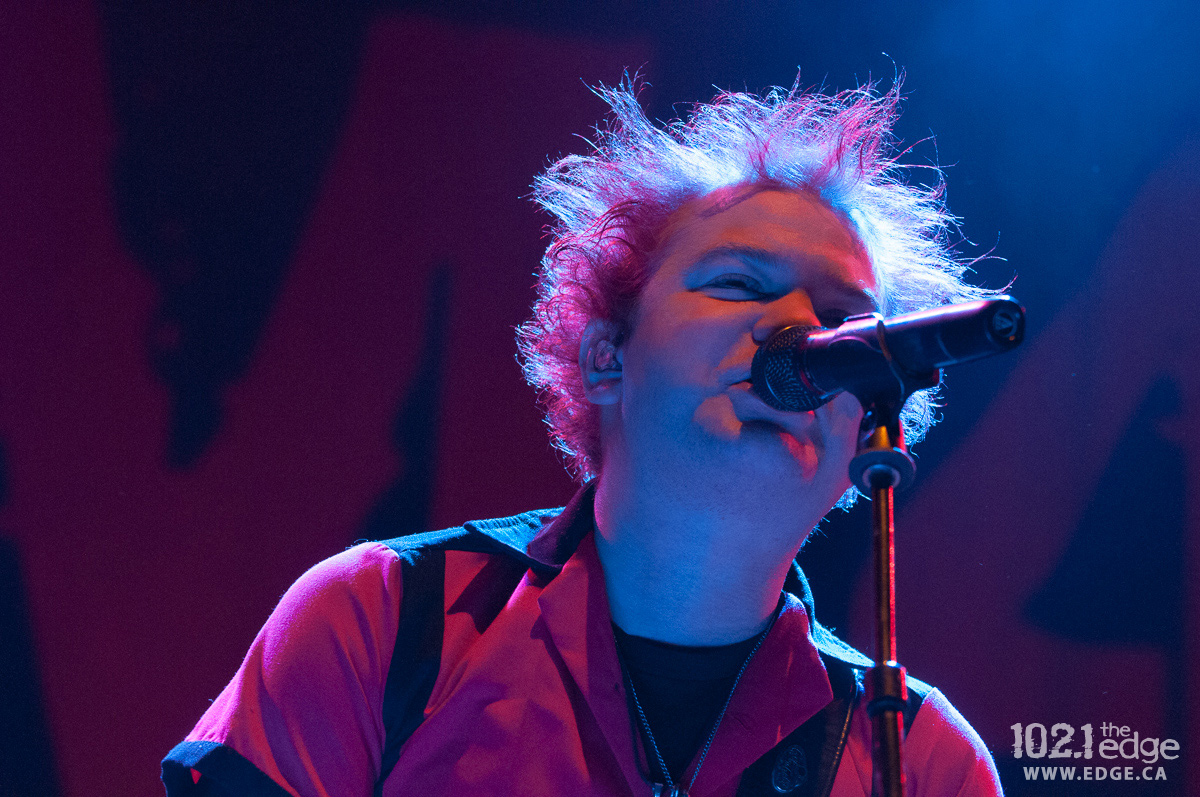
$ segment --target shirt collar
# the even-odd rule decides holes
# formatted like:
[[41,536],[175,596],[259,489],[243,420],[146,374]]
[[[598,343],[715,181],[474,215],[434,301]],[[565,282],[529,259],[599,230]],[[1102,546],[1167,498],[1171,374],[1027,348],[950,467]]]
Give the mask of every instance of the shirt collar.
[[[635,753],[635,741],[613,637],[603,572],[591,534],[594,527],[593,484],[583,486],[560,513],[531,513],[511,519],[475,525],[475,529],[510,549],[544,577],[538,599],[540,613],[559,656],[614,756],[635,794],[644,788]],[[710,792],[734,778],[832,700],[832,690],[813,635],[811,591],[798,567],[792,569],[780,614],[741,678],[695,786],[697,795]]]

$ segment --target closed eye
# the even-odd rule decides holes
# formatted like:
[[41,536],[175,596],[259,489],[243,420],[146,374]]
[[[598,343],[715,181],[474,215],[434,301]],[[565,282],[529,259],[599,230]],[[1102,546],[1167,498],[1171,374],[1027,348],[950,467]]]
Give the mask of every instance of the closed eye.
[[706,282],[703,287],[706,293],[720,299],[735,301],[755,300],[766,296],[767,292],[759,281],[745,274],[733,273],[727,273]]

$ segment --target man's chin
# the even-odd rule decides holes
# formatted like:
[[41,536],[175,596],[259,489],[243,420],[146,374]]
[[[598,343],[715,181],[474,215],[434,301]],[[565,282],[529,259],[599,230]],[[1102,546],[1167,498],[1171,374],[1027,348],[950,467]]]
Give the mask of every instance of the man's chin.
[[807,435],[796,435],[778,424],[764,420],[750,420],[741,423],[733,445],[737,450],[736,456],[744,466],[759,472],[765,468],[777,471],[782,475],[808,483],[817,478],[820,461],[820,451],[814,440]]

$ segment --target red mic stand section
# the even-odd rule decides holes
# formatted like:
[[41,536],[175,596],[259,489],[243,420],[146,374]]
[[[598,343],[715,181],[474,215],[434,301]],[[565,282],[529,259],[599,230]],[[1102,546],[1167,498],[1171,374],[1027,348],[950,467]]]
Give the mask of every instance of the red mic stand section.
[[904,668],[896,661],[893,494],[896,487],[909,485],[915,479],[915,463],[906,448],[899,418],[899,405],[885,399],[867,405],[857,454],[850,464],[850,476],[855,485],[872,499],[874,574],[876,605],[875,666],[867,672],[867,711],[872,723],[872,797],[903,797],[905,790],[902,750],[903,741],[902,722],[907,696]]

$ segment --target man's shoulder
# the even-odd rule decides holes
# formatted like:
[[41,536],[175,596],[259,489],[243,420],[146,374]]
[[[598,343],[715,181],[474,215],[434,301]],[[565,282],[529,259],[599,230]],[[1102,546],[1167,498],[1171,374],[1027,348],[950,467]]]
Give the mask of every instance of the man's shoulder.
[[[993,797],[1002,793],[993,758],[979,735],[938,689],[926,682],[906,674],[907,701],[902,715],[906,734],[904,754],[910,774],[914,777],[914,793],[969,795]],[[849,768],[857,771],[857,782],[869,785],[871,769],[870,734],[865,683],[873,661],[822,626],[814,622],[813,637],[827,670],[836,695],[850,693],[857,704],[858,734],[847,756]],[[843,793],[860,793],[852,788]]]

